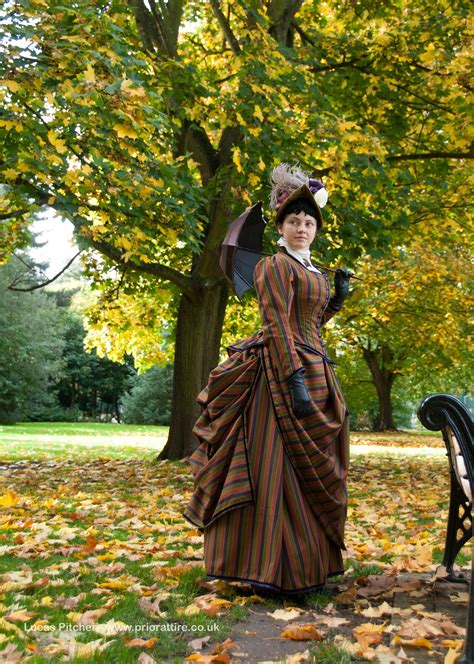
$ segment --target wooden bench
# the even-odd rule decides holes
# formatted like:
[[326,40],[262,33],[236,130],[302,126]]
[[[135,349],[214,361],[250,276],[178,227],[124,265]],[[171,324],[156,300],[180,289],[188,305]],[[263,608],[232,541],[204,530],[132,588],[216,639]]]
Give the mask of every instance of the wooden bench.
[[[465,576],[454,572],[453,567],[456,557],[464,545],[472,538],[473,530],[472,512],[474,489],[474,422],[471,414],[465,405],[457,398],[448,394],[434,394],[425,398],[419,406],[418,417],[423,426],[432,431],[441,431],[446,445],[451,479],[449,512],[444,553],[442,564],[446,569],[449,581],[469,583]],[[471,578],[464,650],[457,664],[474,664],[474,556],[471,556]]]

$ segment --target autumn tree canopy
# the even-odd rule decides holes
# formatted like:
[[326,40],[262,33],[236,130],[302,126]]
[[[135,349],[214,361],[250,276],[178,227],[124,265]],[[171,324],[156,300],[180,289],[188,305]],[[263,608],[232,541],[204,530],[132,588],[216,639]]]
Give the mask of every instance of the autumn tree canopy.
[[95,279],[100,297],[91,325],[110,354],[129,350],[149,364],[165,352],[166,341],[175,343],[174,399],[170,437],[164,456],[180,457],[195,447],[190,431],[196,415],[195,399],[217,357],[229,291],[218,266],[218,248],[228,224],[248,203],[268,198],[267,174],[279,160],[296,161],[324,180],[330,194],[323,235],[317,242],[321,260],[346,265],[365,253],[378,258],[397,242],[411,224],[434,224],[442,214],[461,223],[466,215],[464,197],[450,198],[455,182],[464,183],[472,147],[468,131],[468,83],[467,2],[397,1],[386,3],[285,0],[252,0],[195,2],[142,0],[62,3],[52,0],[7,0],[2,7],[2,113],[0,121],[1,243],[4,261],[15,247],[27,243],[29,222],[37,209],[48,206],[73,223],[89,274]]

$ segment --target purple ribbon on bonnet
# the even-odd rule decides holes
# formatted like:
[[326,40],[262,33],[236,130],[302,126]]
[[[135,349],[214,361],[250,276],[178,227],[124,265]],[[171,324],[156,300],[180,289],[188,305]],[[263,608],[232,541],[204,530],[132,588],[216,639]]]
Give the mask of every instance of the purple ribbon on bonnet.
[[313,194],[320,190],[320,189],[324,188],[324,185],[320,181],[313,178],[309,178],[308,183],[308,187]]

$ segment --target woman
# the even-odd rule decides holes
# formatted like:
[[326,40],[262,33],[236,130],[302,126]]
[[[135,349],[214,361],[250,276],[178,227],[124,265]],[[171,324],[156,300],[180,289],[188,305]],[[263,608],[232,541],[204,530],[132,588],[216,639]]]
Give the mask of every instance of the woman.
[[195,490],[185,513],[186,518],[204,531],[204,555],[207,574],[211,577],[248,582],[258,589],[289,593],[300,593],[320,588],[330,576],[343,573],[342,549],[346,504],[346,478],[348,455],[348,412],[330,361],[320,336],[320,329],[340,308],[348,292],[349,271],[338,270],[335,277],[335,293],[331,298],[327,276],[311,265],[309,248],[322,224],[321,208],[326,193],[322,185],[297,169],[283,164],[273,171],[272,205],[276,211],[276,223],[280,236],[278,253],[264,258],[257,264],[254,275],[262,326],[260,331],[228,348],[229,357],[211,372],[208,385],[197,398],[203,409],[194,429],[201,445],[189,459],[195,478]]

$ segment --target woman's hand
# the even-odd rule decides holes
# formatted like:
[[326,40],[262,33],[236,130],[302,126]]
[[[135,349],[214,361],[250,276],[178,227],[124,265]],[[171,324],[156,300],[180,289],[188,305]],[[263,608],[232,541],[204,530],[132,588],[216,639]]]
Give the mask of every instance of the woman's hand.
[[311,400],[305,384],[303,375],[301,371],[298,371],[287,380],[291,396],[293,413],[297,419],[303,418],[309,414],[311,407]]
[[336,311],[340,310],[344,301],[347,297],[349,293],[349,286],[350,278],[353,274],[352,270],[337,268],[334,278],[334,284],[335,294],[330,299],[327,306]]
[[338,298],[342,298],[343,301],[347,296],[349,292],[349,286],[350,278],[354,273],[348,269],[344,269],[338,268],[335,273],[334,280],[335,293]]

